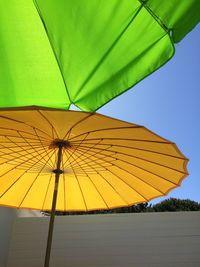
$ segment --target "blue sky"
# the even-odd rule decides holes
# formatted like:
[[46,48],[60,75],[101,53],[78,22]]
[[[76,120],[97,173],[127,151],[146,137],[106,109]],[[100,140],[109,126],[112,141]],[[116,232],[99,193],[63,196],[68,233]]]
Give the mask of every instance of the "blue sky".
[[[188,198],[200,202],[200,121],[200,55],[200,24],[179,43],[176,46],[176,53],[172,59],[160,69],[142,81],[129,91],[118,97],[97,111],[100,113],[127,121],[143,125],[163,137],[176,143],[179,148],[186,157],[190,159],[188,166],[189,175],[182,183],[181,187],[173,190],[169,193],[168,197],[174,197],[184,199]],[[164,198],[159,198],[153,201],[155,203],[160,201]]]

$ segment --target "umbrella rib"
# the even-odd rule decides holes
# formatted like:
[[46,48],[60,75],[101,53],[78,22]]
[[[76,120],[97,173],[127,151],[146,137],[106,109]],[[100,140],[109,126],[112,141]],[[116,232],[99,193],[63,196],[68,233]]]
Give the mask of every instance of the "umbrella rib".
[[[136,139],[130,138],[132,139],[128,138],[105,138],[105,137],[101,139],[105,140],[109,140],[122,141],[134,141],[154,143],[169,144],[173,144],[173,143],[168,141],[164,141],[148,140]],[[86,141],[92,141],[99,140],[99,138],[90,138],[86,139]],[[81,140],[76,140],[71,142],[70,140],[69,140],[71,144],[75,144],[77,142],[79,143],[83,140],[79,139]]]
[[[147,197],[145,197],[133,188],[123,180],[111,171],[111,170],[104,166],[104,169],[109,172],[110,172],[114,175],[116,176],[129,186],[131,189],[135,190],[138,194],[142,196],[142,198],[143,198],[147,201],[149,201],[145,198]],[[151,185],[144,181],[140,178],[139,178],[136,176],[132,174],[126,170],[124,170],[124,169],[120,167],[122,169],[125,171],[126,171],[133,176],[142,181],[148,185],[153,188],[157,191],[161,193],[163,195],[164,193],[159,190],[155,188]],[[111,164],[117,167],[118,169],[119,167],[113,164]],[[100,174],[99,172],[96,173]]]
[[[14,149],[19,147],[20,149],[21,147],[22,150],[19,151],[24,151],[24,149],[22,149],[23,148],[25,148],[27,150],[28,150],[27,147],[29,148],[31,146],[27,145],[22,146],[18,146],[14,145],[16,146],[10,146],[8,147]],[[37,146],[33,146],[36,148],[41,148],[41,146],[39,145]],[[4,146],[3,145],[0,141],[0,146]],[[9,148],[6,146],[5,145],[3,149],[5,148]],[[9,142],[2,142],[7,144]],[[0,149],[1,151],[1,147]]]
[[80,136],[87,134],[85,133],[89,134],[98,132],[102,132],[106,131],[104,132],[115,130],[121,130],[128,129],[132,129],[145,128],[142,126],[137,125],[135,126],[130,126],[114,127],[102,129],[98,129],[87,132],[84,132],[69,139],[70,142],[74,140],[72,139],[76,139],[78,137],[82,137]]
[[[106,161],[105,158],[100,158],[96,157],[97,160],[93,160],[92,159],[92,163],[89,165],[93,166],[92,165],[96,166],[97,165],[99,165],[100,168],[102,169],[104,166],[100,165],[100,164],[100,163],[97,162],[96,161],[102,161],[108,164],[110,164],[114,161],[113,159],[111,163],[111,161]],[[79,159],[82,157],[84,157],[84,155],[80,152],[78,152],[82,150],[80,149],[77,151],[75,152],[77,153],[82,156],[78,157],[80,158]],[[92,154],[90,152],[90,157],[86,157],[86,159],[89,159],[96,155],[98,153]],[[87,163],[83,164],[79,164],[83,167],[85,164],[87,167]],[[111,155],[113,154],[111,154],[106,157],[109,157]],[[85,153],[85,152],[83,149],[82,151]],[[78,161],[77,162],[77,163],[81,161],[82,160]],[[95,162],[97,163],[96,164],[96,165],[95,164]],[[115,153],[114,154],[115,156]]]
[[[25,139],[27,138],[25,138],[19,133],[19,135],[20,135],[22,139],[24,139],[24,140],[29,146],[30,144],[30,148],[31,146],[40,158],[41,157],[39,153],[38,152],[30,142]],[[46,154],[47,154],[46,150],[43,149]],[[48,166],[51,168],[52,166],[49,164]],[[45,158],[43,157],[41,160],[42,160]],[[47,161],[43,162],[46,163],[46,162]]]
[[[147,202],[148,202],[148,199],[142,194],[137,190],[134,188],[120,177],[120,176],[116,174],[109,169],[106,168],[107,171],[111,173],[121,181],[125,184],[132,190],[134,191],[139,195]],[[156,189],[157,191],[161,193],[160,191]],[[133,174],[130,175],[135,176]],[[136,176],[135,177],[138,179]]]
[[[73,162],[73,165],[69,160],[68,163],[69,164],[65,165],[67,161],[67,159],[64,164],[65,168],[66,168],[70,166],[76,168],[77,171],[78,170],[82,170],[78,168],[77,169],[76,166]],[[68,158],[72,155],[69,153],[69,149],[65,150],[66,157],[67,155],[68,157]]]
[[[1,134],[3,135],[0,134],[1,137],[9,137],[13,138],[12,137],[17,138],[19,137],[14,135],[8,134]],[[39,139],[29,138],[31,137],[26,137],[27,139],[36,141]],[[19,132],[18,130],[17,132]]]
[[47,123],[51,126],[52,130],[53,137],[54,136],[53,131],[54,131],[58,139],[59,137],[59,136],[56,130],[53,125],[49,120],[50,119],[47,119],[45,115],[39,110],[36,111],[40,114],[40,116],[47,121],[45,122],[49,122]]
[[33,171],[38,169],[36,168],[43,166],[41,163],[39,163],[35,166],[34,166],[35,164],[37,161],[35,158],[35,153],[34,155],[30,155],[34,157],[29,157],[29,158],[26,156],[27,157],[19,156],[15,158],[13,158],[9,160],[5,160],[5,161],[0,163],[0,165],[5,165],[3,164],[12,165],[10,166],[15,165],[22,162],[23,159],[27,159],[27,162],[23,164],[23,166],[18,168],[23,169],[25,169],[29,167],[29,166],[33,166],[35,167],[33,169],[32,167],[32,172],[35,172]]
[[78,150],[78,148],[82,143],[88,135],[88,133],[86,133],[85,136],[75,150],[73,150],[73,153],[68,157],[64,163],[65,166],[66,163],[75,152],[77,148]]
[[[90,166],[90,168],[94,170],[94,173],[95,172],[102,177],[113,190],[126,204],[128,204],[114,187],[103,177],[102,176],[98,171],[95,171],[95,169],[91,166],[90,165],[89,161],[88,163],[85,163]],[[90,180],[94,186],[101,197],[104,201],[104,202],[109,210],[109,207],[103,197],[98,189],[87,173],[85,171],[85,174]],[[80,167],[82,168],[81,165]]]
[[[79,187],[82,197],[85,207],[86,211],[88,210],[86,202],[82,189],[79,181],[75,171],[74,170],[73,166],[71,166],[71,168],[77,181]],[[64,152],[66,155],[66,150]]]
[[[18,207],[21,207],[22,204],[30,191],[36,181],[44,168],[45,168],[49,160],[48,161],[47,159],[46,164],[44,164],[44,165],[37,174],[35,178],[26,192],[26,193],[23,198]],[[53,155],[54,151],[53,152],[51,156]]]
[[63,140],[68,140],[72,130],[72,129],[71,127],[69,131],[68,129],[68,131],[63,138]]
[[[28,159],[25,160],[20,163],[20,164],[14,166],[16,167],[14,167],[0,175],[0,177],[4,176],[4,175],[9,173],[11,171],[18,168],[23,164],[29,161],[29,159]],[[35,164],[36,162],[36,165],[39,161],[40,163],[40,159],[37,161],[33,163]],[[31,158],[30,159],[31,160],[36,157],[34,156]],[[31,167],[30,168],[31,170]]]
[[[86,164],[90,166],[90,168],[94,170],[94,172],[95,172],[101,176],[110,186],[114,191],[117,195],[118,194],[121,199],[127,204],[128,204],[127,201],[125,201],[121,195],[117,191],[106,179],[102,177],[100,173],[93,168],[89,162],[86,162]],[[84,171],[87,176],[94,185],[96,189],[96,186],[87,173]],[[109,208],[105,201],[104,201],[107,206],[108,210]],[[84,170],[81,166],[81,164],[80,166],[78,162],[78,165]],[[101,195],[98,189],[97,190],[100,195]],[[101,197],[103,198],[102,195]],[[85,161],[84,159],[83,161]]]
[[[33,128],[33,126],[28,124],[23,121],[19,121],[5,116],[0,115],[0,119],[1,118],[12,121],[19,123],[21,123],[29,127]],[[39,129],[37,130],[41,132],[46,135],[48,135],[51,139],[51,136],[45,132],[40,129],[36,127],[35,128]]]
[[[166,166],[159,164],[151,162],[147,160],[143,160],[159,166],[172,170],[178,172],[182,174],[188,174],[186,172],[180,171]],[[128,164],[132,164],[131,165],[146,171],[155,175],[159,176],[159,175],[149,171],[150,170],[147,170],[139,166],[138,166],[135,164],[130,163],[127,161],[120,159],[117,158],[117,160],[119,160]],[[161,175],[160,177],[164,179]]]
[[[73,167],[77,169],[76,167],[78,163],[78,167],[79,165],[80,167],[81,165],[82,169],[85,164],[88,168],[88,166],[85,162],[84,164],[78,162],[81,162],[77,160],[75,161],[77,162],[70,163]],[[79,150],[75,150],[77,151],[73,154],[75,155],[76,152],[79,156],[80,155],[79,157],[78,155],[78,158],[83,157],[85,156],[80,152],[78,151],[82,151],[80,149]],[[100,166],[98,162],[97,164],[102,168],[104,167],[102,166]],[[106,161],[102,159],[101,159],[99,160]],[[89,157],[85,158],[88,159],[89,159]],[[70,164],[66,165],[69,166],[69,165]],[[69,151],[68,152],[70,155]],[[96,166],[95,164],[94,166]],[[91,156],[92,158],[92,155]]]
[[44,210],[44,207],[46,200],[49,188],[52,177],[53,173],[52,172],[49,178],[49,181],[47,187],[44,199],[42,207],[42,210]]
[[[143,182],[152,188],[160,193],[162,194],[160,195],[167,195],[159,189],[155,187],[149,183],[139,177],[134,174],[133,174],[125,169],[118,166],[115,166],[120,169],[121,169],[126,172],[128,173],[135,178]],[[114,175],[118,177],[122,181],[126,183],[125,181],[116,174],[110,170],[107,171],[109,171]],[[134,189],[132,190],[134,190],[144,198],[146,199],[147,202],[148,200],[148,199],[140,194],[139,192]],[[179,185],[172,183],[174,182],[169,182],[171,183],[177,186]],[[132,188],[131,185],[130,187]]]
[[35,128],[34,129],[35,133],[38,138],[38,139],[40,142],[40,143],[45,151],[47,156],[49,159],[53,167],[54,163],[52,161],[52,160],[49,156],[49,154],[46,147],[45,147],[40,138]]
[[[14,183],[12,183],[4,192],[4,193],[0,195],[0,198],[4,196],[8,190],[14,186],[15,183],[16,185],[16,181],[17,183],[21,177],[22,178],[23,175],[28,172],[31,168],[30,166],[30,168],[24,171],[23,174],[22,174],[16,179]],[[18,166],[23,164],[22,162],[21,164],[20,164],[17,166],[16,166],[8,171],[1,175],[0,176],[0,177],[4,176],[4,175],[9,173],[11,171],[17,168]],[[39,159],[38,162],[40,161]]]
[[[116,153],[116,155],[118,154],[122,155],[127,156],[138,159],[154,164],[162,167],[166,167],[167,168],[178,172],[185,173],[185,172],[180,171],[176,169],[162,164],[152,161],[149,160],[144,158],[125,153],[112,150],[108,150],[111,152]],[[100,153],[102,152],[98,153],[98,152],[95,154],[100,154],[104,155],[106,154]],[[95,147],[91,148],[94,149],[98,150],[98,148],[93,148]],[[83,146],[80,147],[83,148]],[[183,157],[182,159],[184,159]],[[120,161],[120,158],[119,159]]]
[[[103,201],[107,208],[108,207],[109,209],[108,205],[104,199],[102,195],[97,188],[96,185],[94,185],[93,181],[91,179],[87,173],[88,172],[84,172],[86,171],[81,167],[82,166],[78,164],[80,163],[77,163],[82,170],[84,174],[88,177],[90,181],[93,185],[97,192],[99,194]],[[75,161],[77,160],[75,159],[74,159]],[[74,158],[73,155],[72,157]]]
[[[30,135],[35,137],[35,135],[29,132],[27,132],[23,130],[19,130],[11,128],[1,127],[0,128],[0,129],[5,130],[14,131],[15,132],[19,132]],[[49,141],[50,139],[43,137],[45,136],[40,136],[42,139],[47,140]],[[37,139],[31,138],[29,139],[35,140]],[[8,135],[6,134],[2,135],[0,136],[3,136]],[[11,137],[15,137],[17,136],[13,136]]]
[[[117,145],[119,144],[115,145],[107,143],[102,143],[104,144],[97,144],[101,146],[110,145],[111,147],[124,148],[135,150],[143,151],[145,152],[149,152],[155,154],[167,156],[174,158],[181,159],[187,159],[184,157],[176,156],[165,153],[155,151],[146,149],[143,149],[131,146]],[[88,143],[88,142],[84,145],[86,146],[82,145],[80,146],[83,147],[89,147],[86,145],[91,145],[95,143]],[[171,144],[174,148],[175,144],[174,143],[170,143],[170,146]],[[98,148],[99,150],[103,150],[104,149]]]
[[15,184],[22,178],[22,177],[26,172],[27,174],[27,170],[22,173],[24,174],[22,174],[8,187],[0,196],[1,199]]
[[[89,151],[89,149],[90,151],[92,147],[89,147],[86,151],[85,149],[85,153]],[[76,150],[80,147],[82,147],[82,145],[76,147],[75,146]],[[103,140],[100,139],[97,144],[98,144]],[[96,144],[93,145],[93,146],[94,147]],[[79,162],[81,161],[80,159]],[[82,154],[82,156],[83,156],[83,155]]]
[[[118,161],[125,162],[123,163],[129,164],[134,167],[138,168],[144,171],[152,174],[171,183],[175,185],[176,185],[178,184],[174,183],[166,178],[152,172],[136,165],[126,161],[119,159],[114,158],[116,163],[116,161]],[[111,164],[115,166],[118,167],[118,166],[113,163]],[[183,173],[182,172],[180,173],[185,174],[187,173]]]
[[[27,158],[28,153],[25,155],[21,155],[17,157],[14,157],[14,159],[9,159],[9,160],[6,158],[4,159],[8,160],[2,163],[0,163],[0,165],[2,165],[6,163],[8,163],[12,165],[14,164],[12,163],[9,162],[11,161],[13,161],[11,160],[16,161],[16,159],[20,159],[21,157],[25,157],[29,160],[28,161],[33,163],[33,164],[37,161],[34,160],[35,158],[30,159],[32,158]],[[4,158],[3,159],[5,158],[1,156],[0,158]],[[6,155],[12,155],[10,154],[12,153],[8,154]],[[19,152],[15,152],[13,153],[17,153]],[[42,151],[44,150],[42,149],[41,149]]]
[[[34,150],[32,147],[31,149],[29,145],[28,148],[24,149],[21,149],[21,146],[19,146],[20,150],[14,150],[14,148],[19,148],[16,146],[12,147],[8,147],[2,144],[0,144],[1,148],[0,149],[5,149],[11,151],[11,153],[8,153],[6,150],[6,153],[1,153],[1,154],[0,158],[1,157],[5,155],[9,155],[18,154],[21,152],[27,152],[33,150],[34,152]],[[37,150],[43,150],[43,148],[41,148],[41,146],[36,147],[39,149]],[[21,155],[24,156],[24,154]],[[28,152],[27,154],[29,154]]]
[[[17,144],[18,147],[23,147],[23,145],[20,146],[19,144],[27,144],[27,142],[21,141],[16,142],[12,141],[13,144]],[[6,144],[10,144],[10,143],[11,139],[10,141],[5,142],[7,141],[0,141],[0,144],[4,143],[3,144],[5,143]],[[37,147],[40,143],[38,142],[32,142],[33,145]],[[48,143],[46,142],[46,144],[50,144]],[[4,137],[6,137],[5,135]]]
[[94,113],[89,113],[89,115],[88,115],[77,122],[71,127],[63,138],[63,139],[67,138],[69,141],[69,138],[67,137],[69,137],[72,130],[73,129],[79,124],[86,120],[90,117],[94,115]]
[[[107,165],[101,165],[101,163],[99,162],[93,162],[89,165],[91,166],[97,170],[98,171],[102,170],[103,168],[104,170],[104,166],[107,166],[112,164],[112,160],[111,162],[105,162],[103,163]],[[82,163],[84,164],[79,164],[80,166],[89,172],[93,173],[93,172],[90,168],[86,163]],[[77,167],[76,169],[76,164],[75,162],[72,166],[77,170],[79,169]],[[80,153],[79,153],[80,155],[82,154]]]
[[1,118],[12,121],[19,123],[26,124],[24,121],[20,121],[16,119],[11,118],[1,115],[0,114],[0,118]]
[[105,181],[106,181],[106,182],[113,190],[123,201],[123,203],[124,201],[126,205],[130,205],[129,204],[124,198],[123,196],[122,198],[122,196],[110,182],[99,172],[98,171],[98,175],[102,177],[101,178]]
[[[82,170],[80,168],[76,168],[76,164],[75,166],[74,161],[73,163],[69,161],[67,166],[66,164],[65,167],[66,168],[70,166],[74,168],[79,171],[80,170]],[[72,155],[69,153],[69,149],[65,151],[66,156],[68,156],[68,157]],[[66,163],[68,161],[65,161],[65,165]]]

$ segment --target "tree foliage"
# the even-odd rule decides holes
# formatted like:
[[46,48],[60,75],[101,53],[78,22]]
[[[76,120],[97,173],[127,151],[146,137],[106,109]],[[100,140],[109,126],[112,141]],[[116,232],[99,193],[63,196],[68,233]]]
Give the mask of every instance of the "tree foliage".
[[[187,199],[186,199],[169,198],[157,204],[152,205],[147,202],[127,207],[118,208],[109,210],[100,210],[85,212],[61,212],[57,211],[55,215],[74,215],[93,214],[97,214],[124,213],[130,213],[151,212],[165,212],[186,211],[199,211],[200,209],[200,203]],[[43,214],[47,215],[51,214],[48,212],[43,212]]]
[[172,211],[196,211],[200,210],[200,203],[187,199],[183,199],[169,198],[159,203],[154,205],[152,208],[154,210],[151,210],[157,212]]

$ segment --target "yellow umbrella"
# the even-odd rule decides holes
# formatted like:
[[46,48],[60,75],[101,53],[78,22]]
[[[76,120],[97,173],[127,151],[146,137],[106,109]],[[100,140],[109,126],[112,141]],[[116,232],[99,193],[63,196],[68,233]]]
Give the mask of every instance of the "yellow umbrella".
[[49,260],[55,210],[64,211],[84,211],[100,209],[111,209],[116,207],[127,206],[148,201],[153,198],[165,195],[172,189],[180,185],[187,174],[186,165],[188,161],[178,149],[175,144],[159,136],[142,126],[118,120],[95,113],[57,110],[32,107],[28,109],[5,109],[0,111],[0,205],[10,206],[20,208],[27,208],[52,211],[51,215],[47,250],[46,255],[45,266],[49,266]]

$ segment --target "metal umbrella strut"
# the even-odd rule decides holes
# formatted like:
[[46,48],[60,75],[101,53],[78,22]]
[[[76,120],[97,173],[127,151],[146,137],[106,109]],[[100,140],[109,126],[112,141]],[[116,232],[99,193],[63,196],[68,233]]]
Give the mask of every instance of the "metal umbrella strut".
[[64,172],[60,169],[62,156],[62,149],[67,146],[67,143],[63,141],[57,141],[54,145],[58,147],[58,151],[57,168],[54,170],[55,174],[55,182],[53,198],[51,212],[49,227],[48,237],[47,244],[45,259],[45,263],[44,266],[47,267],[49,266],[50,256],[52,240],[53,232],[54,221],[56,205],[57,195],[59,183],[59,177],[61,173],[63,173]]
[[51,211],[47,246],[44,266],[49,267],[55,211],[83,211],[107,209],[132,205],[148,201],[153,198],[165,195],[171,190],[180,185],[182,181],[187,175],[186,165],[188,161],[174,143],[159,136],[142,126],[122,121],[95,113],[30,107],[28,108],[0,110],[0,205],[21,208],[27,208]]

